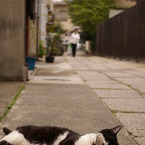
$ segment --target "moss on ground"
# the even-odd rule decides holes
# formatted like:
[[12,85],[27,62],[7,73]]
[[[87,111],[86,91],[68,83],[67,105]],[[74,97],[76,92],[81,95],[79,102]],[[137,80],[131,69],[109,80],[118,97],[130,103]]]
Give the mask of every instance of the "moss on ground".
[[0,123],[4,117],[5,118],[15,104],[22,91],[25,89],[25,84],[23,84],[19,89],[16,94],[14,98],[13,98],[11,102],[8,106],[4,112],[0,117]]

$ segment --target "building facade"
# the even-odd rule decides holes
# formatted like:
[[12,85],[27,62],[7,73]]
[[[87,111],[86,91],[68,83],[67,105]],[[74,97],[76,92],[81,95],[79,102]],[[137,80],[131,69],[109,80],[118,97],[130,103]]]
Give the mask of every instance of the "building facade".
[[54,8],[55,20],[61,24],[64,30],[72,30],[74,26],[73,23],[72,23],[68,13],[67,4],[65,2],[61,1],[59,2],[54,2]]
[[0,9],[0,61],[0,81],[24,81],[27,79],[28,71],[26,63],[26,57],[34,53],[34,56],[37,57],[38,49],[37,40],[38,40],[37,13],[38,13],[37,8],[37,4],[39,0],[1,0]]

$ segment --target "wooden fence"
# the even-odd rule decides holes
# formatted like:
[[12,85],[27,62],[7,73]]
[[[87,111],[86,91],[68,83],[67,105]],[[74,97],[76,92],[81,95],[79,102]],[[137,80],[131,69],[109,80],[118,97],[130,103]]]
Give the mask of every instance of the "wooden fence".
[[125,58],[129,59],[132,58],[137,60],[141,59],[145,59],[145,1],[138,3],[137,5],[110,19],[109,19],[103,23],[98,26],[97,29],[96,51],[98,55],[103,56],[119,57],[120,59]]

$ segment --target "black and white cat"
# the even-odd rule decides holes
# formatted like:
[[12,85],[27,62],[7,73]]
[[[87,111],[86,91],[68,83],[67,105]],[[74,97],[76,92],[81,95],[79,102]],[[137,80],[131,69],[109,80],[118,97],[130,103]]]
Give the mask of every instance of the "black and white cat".
[[16,130],[12,131],[6,128],[3,128],[3,133],[4,131],[5,135],[0,141],[0,145],[119,145],[117,139],[117,133],[121,130],[122,126],[121,125],[113,128],[111,129],[105,129],[96,134],[94,133],[87,134],[81,135],[78,133],[73,131],[66,128],[57,127],[45,126],[34,126],[28,125],[30,126],[22,126],[17,128]]

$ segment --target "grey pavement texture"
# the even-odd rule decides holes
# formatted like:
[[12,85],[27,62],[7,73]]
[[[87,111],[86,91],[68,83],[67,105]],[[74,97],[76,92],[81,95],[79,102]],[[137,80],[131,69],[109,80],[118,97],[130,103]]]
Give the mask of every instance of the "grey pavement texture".
[[[66,127],[81,133],[96,132],[102,129],[114,127],[120,123],[125,126],[118,135],[120,145],[145,145],[145,96],[145,69],[144,64],[138,64],[134,62],[121,61],[107,58],[95,57],[77,56],[75,59],[66,55],[62,57],[56,57],[55,63],[51,64],[45,63],[43,61],[36,64],[37,69],[33,73],[29,73],[30,81],[27,83],[25,88],[7,117],[0,123],[1,127],[9,127],[12,129],[16,128],[17,126],[30,124],[39,125],[54,125]],[[3,136],[2,131],[0,131],[0,136]]]
[[20,89],[23,83],[19,82],[0,82],[0,116],[2,116],[5,111],[15,96],[19,89],[19,87]]

